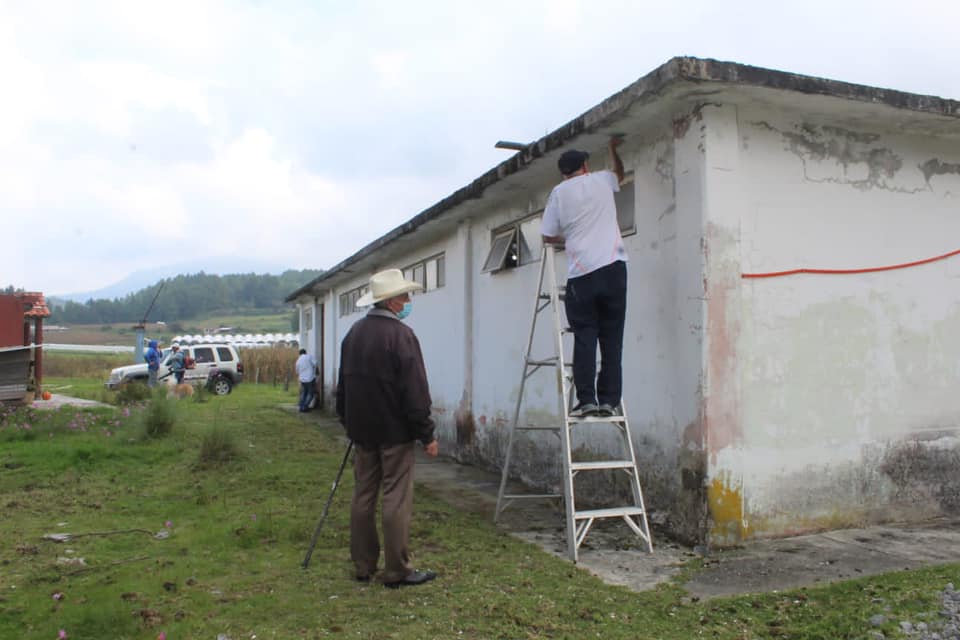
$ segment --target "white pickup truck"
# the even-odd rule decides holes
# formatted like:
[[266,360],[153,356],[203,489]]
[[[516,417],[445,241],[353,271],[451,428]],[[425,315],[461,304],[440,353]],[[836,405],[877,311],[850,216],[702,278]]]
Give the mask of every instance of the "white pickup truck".
[[[235,385],[242,381],[243,373],[243,366],[238,353],[234,346],[229,344],[198,344],[182,346],[180,350],[195,362],[194,368],[185,370],[184,383],[193,384],[206,384],[216,395],[225,395],[230,393]],[[148,371],[146,363],[118,367],[112,370],[105,385],[110,389],[116,389],[121,385],[133,382],[147,383]],[[172,351],[164,350],[158,375],[162,383],[173,384],[175,379],[170,370],[169,362]]]

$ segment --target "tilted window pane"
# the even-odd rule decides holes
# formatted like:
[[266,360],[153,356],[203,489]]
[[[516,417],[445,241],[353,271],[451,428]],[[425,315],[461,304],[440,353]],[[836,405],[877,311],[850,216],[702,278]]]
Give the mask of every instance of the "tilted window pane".
[[506,265],[511,249],[516,250],[514,246],[517,233],[516,226],[506,231],[500,233],[495,236],[489,253],[482,270],[485,271],[494,271],[502,269]]

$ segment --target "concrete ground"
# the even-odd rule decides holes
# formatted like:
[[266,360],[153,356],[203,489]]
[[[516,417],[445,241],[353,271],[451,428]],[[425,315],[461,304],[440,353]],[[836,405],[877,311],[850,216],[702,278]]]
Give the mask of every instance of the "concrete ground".
[[[772,592],[942,563],[960,562],[960,517],[905,525],[892,525],[834,531],[782,539],[753,542],[741,548],[706,553],[671,542],[654,531],[654,551],[648,554],[624,522],[609,520],[596,523],[581,545],[578,566],[608,582],[640,591],[649,589],[676,576],[689,561],[702,555],[704,565],[682,583],[692,597],[707,598],[745,593]],[[482,513],[493,519],[500,479],[499,473],[466,466],[442,457],[431,459],[418,453],[415,481],[456,507]],[[501,516],[499,525],[516,537],[537,545],[548,553],[567,558],[562,511],[545,502],[524,501],[510,506]],[[344,431],[336,421],[315,411],[301,416],[341,436]],[[286,408],[296,413],[295,404]]]
[[38,409],[55,409],[64,406],[87,407],[106,407],[110,405],[95,401],[73,397],[56,393],[52,393],[50,400],[44,400],[40,398],[36,398],[29,406]]

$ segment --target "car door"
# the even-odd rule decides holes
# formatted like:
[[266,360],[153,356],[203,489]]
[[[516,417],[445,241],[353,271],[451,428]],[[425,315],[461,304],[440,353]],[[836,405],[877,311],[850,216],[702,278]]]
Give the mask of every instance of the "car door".
[[217,363],[213,348],[204,346],[192,347],[192,353],[195,363],[195,368],[191,370],[186,370],[185,381],[192,382],[206,382],[211,369],[215,368]]

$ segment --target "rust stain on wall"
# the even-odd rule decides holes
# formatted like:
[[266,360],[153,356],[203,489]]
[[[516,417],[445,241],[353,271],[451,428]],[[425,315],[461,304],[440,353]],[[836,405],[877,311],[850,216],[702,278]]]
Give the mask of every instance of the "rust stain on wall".
[[737,543],[750,536],[749,528],[744,520],[742,490],[741,486],[731,486],[728,482],[727,475],[722,478],[714,478],[708,486],[708,501],[712,520],[711,535],[711,542],[722,546]]
[[[736,355],[736,348],[740,332],[739,306],[732,303],[731,294],[740,285],[736,269],[727,269],[722,267],[711,271],[718,275],[705,278],[704,283],[707,299],[707,327],[708,345],[707,388],[702,401],[705,442],[714,463],[718,452],[738,442],[742,437]],[[715,242],[724,243],[729,241],[722,238],[726,232],[710,224],[704,251]]]
[[468,395],[464,390],[459,406],[454,415],[458,448],[470,447],[475,443],[476,427]]

